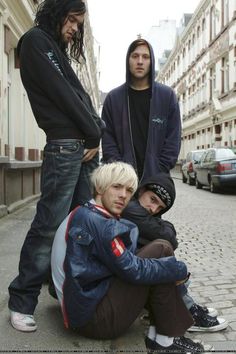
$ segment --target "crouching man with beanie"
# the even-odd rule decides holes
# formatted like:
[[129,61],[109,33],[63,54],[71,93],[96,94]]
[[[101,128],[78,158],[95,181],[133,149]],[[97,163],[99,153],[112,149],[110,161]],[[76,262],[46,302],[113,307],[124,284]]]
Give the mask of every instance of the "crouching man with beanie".
[[[161,218],[161,216],[171,208],[175,200],[176,195],[174,182],[168,173],[160,173],[144,180],[138,189],[136,196],[127,206],[122,213],[122,217],[126,218],[136,224],[139,230],[138,247],[139,248],[149,244],[155,240],[162,239],[166,240],[170,242],[174,251],[178,246],[177,235],[173,224],[168,221]],[[188,292],[188,283],[184,283],[180,287],[183,300],[186,306],[193,316],[194,321],[194,325],[189,328],[188,331],[195,332],[215,332],[225,329],[228,325],[228,321],[220,317],[217,318],[217,310],[213,308],[209,308],[197,304]]]

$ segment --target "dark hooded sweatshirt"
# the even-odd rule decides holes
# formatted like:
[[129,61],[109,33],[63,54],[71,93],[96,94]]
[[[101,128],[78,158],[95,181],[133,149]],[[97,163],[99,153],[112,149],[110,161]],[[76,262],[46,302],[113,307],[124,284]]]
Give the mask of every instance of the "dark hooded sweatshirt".
[[90,98],[83,88],[66,57],[62,52],[56,42],[50,34],[37,27],[35,27],[24,34],[20,40],[17,48],[20,61],[20,71],[23,84],[27,92],[32,109],[38,125],[46,134],[47,140],[56,139],[74,138],[86,140],[86,148],[94,148],[98,146],[101,135],[101,131],[100,124],[101,120],[97,115],[91,103]]
[[[154,177],[147,178],[139,187],[135,198],[129,202],[128,206],[125,209],[122,214],[122,217],[136,224],[139,230],[138,245],[139,248],[157,239],[163,239],[169,241],[172,245],[174,250],[177,248],[178,244],[176,237],[176,232],[174,226],[170,222],[163,220],[160,216],[171,208],[174,202],[175,198],[175,188],[174,183],[172,179],[168,174],[164,173],[160,173]],[[171,198],[171,202],[170,206],[163,210],[157,215],[152,215],[144,208],[140,204],[138,200],[138,194],[140,189],[151,183],[154,183],[164,188],[169,194]]]
[[[175,93],[171,88],[154,81],[155,77],[155,67],[153,51],[149,43],[151,58],[151,91],[150,106],[148,134],[143,172],[142,180],[149,176],[154,175],[160,172],[167,172],[174,167],[177,160],[180,149],[181,137],[181,125],[179,107]],[[106,124],[106,129],[102,139],[103,161],[107,162],[119,160],[129,163],[137,169],[135,157],[135,147],[133,146],[130,117],[128,90],[130,81],[129,76],[128,55],[127,53],[126,64],[126,82],[122,85],[112,90],[107,96],[104,103],[102,114],[102,118]]]

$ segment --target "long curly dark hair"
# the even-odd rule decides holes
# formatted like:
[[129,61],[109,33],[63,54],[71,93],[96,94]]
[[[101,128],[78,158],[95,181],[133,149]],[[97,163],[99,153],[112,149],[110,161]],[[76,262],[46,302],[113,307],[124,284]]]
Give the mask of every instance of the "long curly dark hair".
[[80,62],[80,57],[83,57],[85,60],[84,49],[84,25],[81,25],[79,29],[74,35],[69,46],[62,41],[61,34],[61,30],[65,20],[69,12],[78,12],[79,14],[83,14],[86,12],[86,8],[85,3],[81,0],[44,0],[38,7],[36,14],[35,21],[35,25],[41,28],[47,32],[51,34],[60,47],[62,51],[66,56],[68,60],[73,59],[77,62]]

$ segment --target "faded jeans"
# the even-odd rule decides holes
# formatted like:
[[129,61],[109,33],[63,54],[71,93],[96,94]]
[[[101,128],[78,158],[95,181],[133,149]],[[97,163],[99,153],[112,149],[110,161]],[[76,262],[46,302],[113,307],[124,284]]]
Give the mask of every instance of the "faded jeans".
[[[12,282],[9,287],[9,307],[11,310],[27,314],[33,314],[38,301],[38,298],[42,284],[48,273],[50,266],[51,249],[55,233],[60,224],[69,212],[72,200],[74,205],[82,203],[92,198],[89,179],[90,174],[98,164],[98,155],[92,160],[82,164],[81,162],[84,150],[84,144],[80,140],[74,139],[62,139],[58,140],[52,140],[47,143],[44,149],[44,157],[42,166],[41,181],[41,197],[37,204],[36,214],[28,232],[21,251],[19,266],[19,275]],[[73,195],[76,187],[76,196]]]
[[180,293],[185,304],[188,310],[190,309],[195,302],[191,296],[190,295],[188,291],[188,288],[190,284],[190,283],[189,279],[187,282],[179,286],[180,292]]

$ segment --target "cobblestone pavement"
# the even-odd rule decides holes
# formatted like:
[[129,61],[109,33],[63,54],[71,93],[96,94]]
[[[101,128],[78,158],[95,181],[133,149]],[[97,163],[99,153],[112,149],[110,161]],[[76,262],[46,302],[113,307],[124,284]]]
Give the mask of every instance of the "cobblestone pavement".
[[[212,194],[207,190],[198,190],[182,183],[179,179],[175,178],[177,193],[175,205],[164,217],[175,224],[179,237],[179,248],[177,252],[178,258],[186,261],[189,266],[192,282],[190,286],[190,293],[199,303],[209,305],[218,309],[219,313],[229,321],[229,327],[221,332],[200,334],[187,334],[191,338],[200,338],[206,343],[212,343],[215,349],[221,352],[228,350],[236,351],[236,242],[236,195],[228,194]],[[21,333],[13,329],[10,325],[7,305],[8,297],[7,287],[17,272],[20,249],[27,230],[35,212],[35,204],[31,203],[24,208],[0,220],[0,273],[1,284],[0,291],[0,352],[5,353],[15,351],[23,352],[34,351],[34,353],[47,352],[55,353],[60,352],[64,353],[73,352],[85,353],[89,352],[96,353],[126,353],[145,352],[144,341],[145,324],[138,319],[125,335],[113,341],[94,341],[83,338],[72,332],[65,331],[63,327],[60,310],[57,302],[48,295],[46,286],[44,284],[35,315],[38,325],[37,332],[29,334]]]
[[236,243],[236,193],[228,193],[212,194],[208,189],[198,190],[193,186],[185,185],[180,179],[174,178],[177,192],[177,197],[174,206],[168,213],[164,214],[163,218],[173,222],[177,231],[179,242],[179,246],[176,254],[178,258],[184,260],[188,265],[192,281],[189,289],[191,294],[197,302],[218,309],[219,315],[229,320],[229,327],[225,330],[215,333],[195,334],[191,334],[191,338],[200,338],[207,342],[213,342],[216,350],[233,350],[236,352]]

